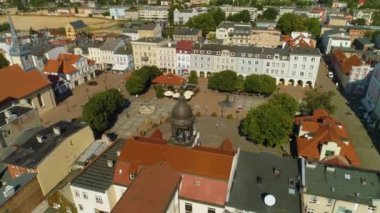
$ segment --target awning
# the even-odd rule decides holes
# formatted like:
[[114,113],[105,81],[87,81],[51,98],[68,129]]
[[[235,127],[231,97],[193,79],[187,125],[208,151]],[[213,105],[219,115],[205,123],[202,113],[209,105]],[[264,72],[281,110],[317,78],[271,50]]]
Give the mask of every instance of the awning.
[[121,65],[117,64],[113,66],[112,69],[112,70],[121,71],[126,71],[128,67],[128,65]]

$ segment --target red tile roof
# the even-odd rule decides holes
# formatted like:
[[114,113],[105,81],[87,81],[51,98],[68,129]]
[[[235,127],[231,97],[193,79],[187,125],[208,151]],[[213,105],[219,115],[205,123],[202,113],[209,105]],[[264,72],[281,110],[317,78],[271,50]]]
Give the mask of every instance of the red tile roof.
[[360,59],[357,55],[352,55],[351,57],[344,61],[340,64],[341,68],[344,73],[344,74],[348,75],[352,69],[353,66],[361,66],[362,64],[361,60]]
[[56,59],[49,59],[45,65],[44,70],[44,72],[51,73],[57,73],[70,74],[77,71],[78,70],[75,66],[75,63],[78,62],[81,57],[80,55],[68,54],[59,54],[58,58]]
[[[307,135],[311,137],[309,138],[301,135],[301,136],[297,138],[297,149],[298,155],[308,158],[308,159],[319,160],[321,153],[321,146],[329,142],[335,142],[341,149],[339,155],[352,165],[356,166],[360,164],[360,161],[349,138],[348,132],[344,128],[341,123],[337,122],[334,118],[329,115],[328,112],[322,109],[318,110],[314,111],[313,116],[308,116],[300,117],[296,119],[295,124],[302,127],[302,131],[308,132]],[[337,159],[333,160],[330,156],[322,160],[323,161],[325,160],[333,163],[336,162],[337,164]]]
[[235,151],[229,151],[218,149],[203,147],[199,147],[189,148],[167,144],[164,139],[155,137],[135,137],[127,140],[122,150],[117,162],[114,177],[114,183],[121,185],[129,185],[132,181],[129,177],[130,174],[137,174],[143,166],[149,166],[161,161],[167,162],[174,168],[182,173],[193,174],[217,179],[228,180]]
[[334,56],[337,62],[342,62],[346,60],[347,58],[343,51],[340,49],[335,49],[333,52],[333,56]]
[[163,162],[159,162],[149,167],[142,169],[136,179],[117,203],[111,213],[126,213],[124,212],[133,213],[161,213],[166,211],[174,196],[181,178],[180,173],[175,170],[167,163]]
[[223,142],[220,147],[220,149],[227,151],[234,151],[235,149],[234,150],[233,144],[229,138],[226,138]]
[[[176,45],[177,52],[178,54],[178,50],[190,50],[188,51],[192,50],[193,46],[193,42],[192,41],[180,40],[182,41],[178,41]],[[190,55],[190,52],[189,53]]]
[[16,64],[0,69],[0,102],[9,99],[20,99],[25,97],[50,85],[50,83],[46,77],[43,74],[36,70],[26,72],[22,70],[20,66]]
[[179,86],[186,82],[186,79],[177,75],[171,74],[167,74],[165,75],[161,75],[153,79],[152,83],[161,84],[173,85],[177,85]]
[[226,181],[217,180],[198,176],[184,174],[182,177],[182,180],[179,192],[179,197],[185,199],[193,201],[198,201],[202,203],[212,204],[210,205],[224,206],[226,199],[228,187],[228,182]]

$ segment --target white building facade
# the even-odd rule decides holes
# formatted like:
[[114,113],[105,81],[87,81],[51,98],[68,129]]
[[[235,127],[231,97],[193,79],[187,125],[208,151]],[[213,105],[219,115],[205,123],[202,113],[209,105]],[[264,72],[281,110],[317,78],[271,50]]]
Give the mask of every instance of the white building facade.
[[145,6],[139,10],[139,18],[152,20],[157,19],[162,19],[166,20],[168,17],[169,7],[165,6]]

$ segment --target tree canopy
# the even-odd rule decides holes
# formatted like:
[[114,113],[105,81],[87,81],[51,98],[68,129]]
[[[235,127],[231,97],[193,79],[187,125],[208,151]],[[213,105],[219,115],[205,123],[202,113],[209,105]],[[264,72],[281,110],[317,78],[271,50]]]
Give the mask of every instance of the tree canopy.
[[218,7],[214,7],[209,10],[209,13],[213,16],[216,27],[223,21],[227,18],[226,17],[224,11]]
[[124,102],[124,98],[118,90],[114,89],[110,89],[103,92],[98,93],[92,96],[88,102],[84,106],[82,114],[83,120],[87,122],[93,130],[97,133],[102,133],[112,125],[112,122],[115,118],[117,111],[123,106]]
[[189,19],[188,23],[187,21],[187,26],[191,28],[194,28],[202,30],[202,33],[205,35],[212,31],[216,29],[216,24],[214,18],[211,13],[203,13],[201,14],[196,16]]
[[307,91],[303,100],[304,103],[302,107],[307,112],[311,113],[316,109],[322,108],[325,109],[331,113],[335,113],[334,112],[336,108],[332,103],[332,99],[335,94],[333,91],[329,91],[325,92],[321,91],[318,89],[313,89],[308,91]]
[[373,19],[373,21],[371,25],[380,26],[380,12],[374,12],[373,15],[372,21]]
[[208,78],[208,88],[213,89],[215,89],[222,92],[232,92],[236,91],[237,80],[238,80],[236,72],[230,70],[226,70],[218,73],[214,73],[213,75]]
[[301,16],[296,14],[290,13],[284,13],[280,18],[277,23],[277,28],[285,35],[289,35],[294,31],[306,31],[310,32],[313,36],[317,38],[320,36],[321,30],[321,26],[320,22],[318,18],[304,18]]
[[261,75],[254,74],[247,76],[244,83],[244,91],[251,93],[260,93],[268,95],[272,94],[277,88],[276,83],[276,79],[270,76],[266,75]]
[[251,21],[251,17],[249,12],[248,10],[244,10],[240,12],[229,16],[227,18],[228,21],[239,22],[249,22]]
[[275,20],[278,14],[278,11],[274,8],[270,7],[264,11],[263,14],[263,19],[268,20]]
[[366,25],[366,20],[362,18],[358,18],[358,19],[352,21],[351,24],[354,25]]
[[190,71],[190,74],[188,78],[188,83],[193,84],[198,84],[198,79],[197,72],[195,71]]
[[126,81],[125,86],[127,91],[131,94],[139,94],[143,92],[150,87],[151,83],[152,80],[163,73],[155,66],[145,66],[133,72],[129,79]]
[[0,53],[0,69],[5,67],[9,66],[10,63],[9,62],[2,53],[1,55]]
[[262,144],[266,146],[274,147],[280,145],[285,144],[289,142],[289,135],[291,134],[295,112],[298,110],[298,105],[296,100],[290,96],[286,94],[277,94],[272,96],[268,103],[263,104],[249,111],[246,118],[243,121],[242,128],[242,132],[251,140],[256,143]]
[[10,29],[10,26],[8,22],[3,22],[5,23],[0,24],[0,32],[7,31]]

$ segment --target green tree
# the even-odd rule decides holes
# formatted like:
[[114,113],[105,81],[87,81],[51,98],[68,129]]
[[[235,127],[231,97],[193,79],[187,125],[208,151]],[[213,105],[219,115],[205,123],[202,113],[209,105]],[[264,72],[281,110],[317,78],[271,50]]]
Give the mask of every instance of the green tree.
[[244,91],[244,82],[245,80],[243,75],[238,75],[237,78],[236,89],[239,93],[240,92]]
[[304,104],[303,102],[302,108],[310,113],[311,113],[315,110],[321,108],[328,110],[330,113],[334,113],[335,109],[336,109],[335,105],[332,104],[332,99],[335,94],[333,91],[329,91],[325,92],[321,91],[318,89],[314,89],[307,91],[303,100]]
[[310,32],[315,38],[319,38],[321,33],[321,26],[320,22],[318,18],[306,18],[305,21],[305,26],[308,32]]
[[196,71],[190,71],[190,74],[188,78],[188,83],[193,84],[198,84],[198,76]]
[[263,12],[263,16],[262,17],[267,20],[275,20],[278,14],[278,11],[274,8],[271,7],[267,9]]
[[372,21],[373,19],[373,21],[371,25],[378,26],[380,26],[380,12],[374,12],[373,15]]
[[181,10],[182,8],[183,10],[182,6],[178,5],[171,5],[168,12],[168,19],[171,26],[175,25],[174,24],[174,13],[175,9]]
[[164,99],[164,90],[162,86],[158,86],[154,89],[156,89],[156,98],[162,99],[163,97]]
[[5,67],[9,66],[10,63],[9,62],[4,56],[3,54],[0,54],[0,69]]
[[204,13],[197,16],[190,18],[186,25],[189,27],[194,28],[202,30],[203,35],[205,35],[209,33],[210,31],[214,31],[216,28],[216,24],[213,16],[209,13]]
[[285,93],[277,93],[272,96],[269,101],[269,104],[273,104],[278,106],[285,112],[290,116],[294,116],[299,110],[299,106],[298,102],[294,98],[289,95]]
[[251,21],[251,17],[249,12],[248,10],[244,10],[240,12],[229,16],[227,18],[228,21],[239,22],[249,22]]
[[160,70],[155,66],[144,66],[138,70],[134,71],[128,80],[126,81],[125,86],[126,90],[131,94],[139,94],[143,92],[148,88],[149,88],[153,79],[162,74]]
[[225,14],[223,10],[218,7],[214,7],[210,9],[209,12],[214,18],[214,21],[217,27],[222,21],[224,21],[226,17],[225,18]]
[[110,89],[103,92],[98,93],[91,97],[89,101],[85,104],[82,112],[83,120],[88,123],[93,130],[97,133],[102,133],[111,126],[112,122],[115,118],[117,112],[123,106],[124,102],[124,98],[118,90],[114,89]]
[[214,73],[213,75],[208,78],[208,88],[213,89],[215,89],[222,92],[231,92],[236,91],[237,80],[238,80],[236,72],[230,70],[226,70],[218,73]]
[[8,22],[3,22],[5,23],[0,24],[0,32],[7,31],[10,29],[10,26]]
[[290,35],[291,32],[296,31],[303,31],[307,30],[304,19],[300,16],[296,14],[290,13],[284,13],[280,18],[277,23],[277,26],[276,26],[280,31],[281,29],[282,34],[289,35]]
[[251,93],[260,93],[268,95],[272,94],[277,88],[276,83],[276,79],[268,75],[261,75],[253,74],[248,76],[247,76],[244,83],[244,91]]
[[261,105],[256,108],[249,111],[245,119],[243,120],[242,131],[249,139],[256,143],[262,144],[266,146],[274,147],[280,145],[285,144],[289,142],[289,136],[292,131],[293,117],[286,113],[280,106],[276,104],[267,103],[262,105]]
[[354,25],[366,25],[366,20],[362,18],[358,18],[358,19],[352,21],[351,24]]
[[247,76],[246,77],[244,83],[244,91],[250,93],[259,93],[260,91],[260,76],[256,74],[252,74]]

